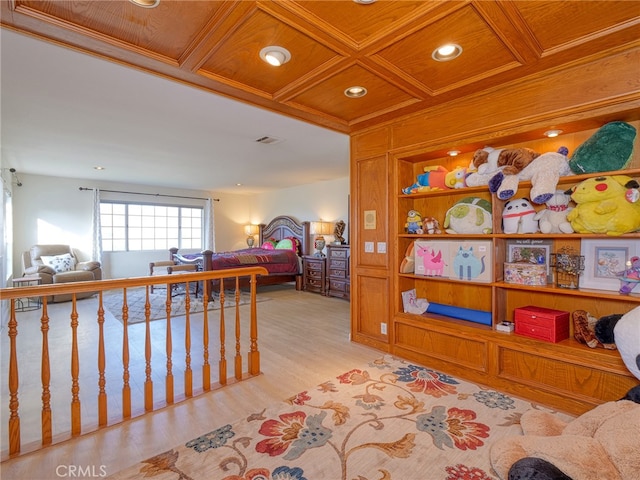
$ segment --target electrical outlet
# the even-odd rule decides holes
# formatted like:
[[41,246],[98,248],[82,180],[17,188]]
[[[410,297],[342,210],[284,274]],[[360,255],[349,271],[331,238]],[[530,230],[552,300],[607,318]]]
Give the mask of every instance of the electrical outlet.
[[387,323],[384,323],[384,322],[380,324],[380,328],[381,334],[386,335],[387,333]]

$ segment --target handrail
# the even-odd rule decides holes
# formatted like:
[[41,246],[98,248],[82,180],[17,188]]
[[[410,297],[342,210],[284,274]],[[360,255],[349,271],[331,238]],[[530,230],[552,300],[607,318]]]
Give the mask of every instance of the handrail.
[[[9,390],[9,413],[0,417],[8,419],[8,429],[2,424],[2,440],[8,439],[8,448],[3,444],[2,459],[15,456],[151,412],[175,402],[172,354],[177,350],[172,341],[173,329],[171,321],[172,286],[186,283],[184,325],[184,390],[178,397],[180,401],[194,396],[192,362],[196,353],[202,356],[202,382],[199,394],[261,373],[257,334],[256,279],[257,275],[269,275],[264,267],[245,267],[215,271],[191,272],[153,276],[2,288],[0,292],[0,301],[10,301],[8,328],[9,344],[8,369],[2,372],[3,381]],[[36,412],[28,411],[25,415],[39,415],[42,424],[41,441],[38,445],[33,441],[24,446],[21,441],[20,411],[19,368],[23,354],[33,353],[33,343],[26,353],[18,349],[19,321],[16,306],[21,298],[39,298],[41,303],[40,328],[42,333],[41,376],[42,390],[38,392],[31,391],[23,394],[42,397],[42,409]],[[57,345],[49,351],[50,297],[62,294],[71,295],[69,310],[70,326],[71,382],[70,431],[53,435],[51,358],[55,358]],[[82,325],[97,321],[96,365],[82,368],[96,368],[98,380],[96,395],[97,425],[81,425],[80,362],[78,327],[82,320]],[[166,365],[164,402],[154,402],[151,354],[158,355],[158,349],[151,349],[149,289],[150,285],[167,285],[166,305],[167,311],[165,335]],[[102,293],[115,290],[125,291],[137,287],[145,287],[147,295],[143,322],[147,325],[143,334],[130,335],[128,304],[125,295],[122,302],[122,337],[116,339],[104,329],[105,313]],[[218,373],[217,385],[212,377],[209,347],[209,320],[216,316],[204,307],[201,344],[193,345],[191,318],[196,314],[188,312],[191,299],[188,286],[201,281],[204,286],[203,298],[211,298],[215,281],[220,295]],[[114,422],[114,416],[107,414],[107,393],[105,375],[105,345],[122,345],[122,388],[121,417]],[[240,278],[250,277],[250,316],[248,332],[242,332],[240,318]],[[98,306],[94,316],[87,320],[78,314],[76,294],[96,291]],[[134,350],[144,352],[144,358],[138,358],[139,363],[144,363],[144,377],[136,381],[143,386],[142,401],[132,402],[134,366],[130,356]],[[235,322],[229,326],[225,324],[225,290],[235,289],[234,306],[226,308],[235,308]],[[227,375],[226,329],[234,331],[235,349],[231,363],[234,367],[234,373]],[[242,357],[240,353],[241,337],[249,347],[246,374],[243,374]],[[133,411],[132,404],[142,404],[144,408]],[[163,320],[154,320],[154,325]],[[109,356],[110,364],[115,360]]]

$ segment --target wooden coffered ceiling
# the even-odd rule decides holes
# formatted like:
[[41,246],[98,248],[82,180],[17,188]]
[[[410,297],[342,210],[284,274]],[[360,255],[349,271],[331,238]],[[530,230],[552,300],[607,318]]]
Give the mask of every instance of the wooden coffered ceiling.
[[[349,132],[534,74],[619,48],[640,38],[640,1],[391,1],[381,0],[365,5],[349,0],[331,1],[196,1],[162,0],[156,8],[142,8],[127,0],[2,0],[1,25],[87,53],[150,72],[342,132]],[[261,61],[259,51],[267,45],[281,45],[291,52],[292,60],[277,69]],[[451,41],[463,47],[460,58],[447,62],[435,62],[430,55],[435,48]],[[368,95],[350,100],[342,92],[353,84],[367,87]]]

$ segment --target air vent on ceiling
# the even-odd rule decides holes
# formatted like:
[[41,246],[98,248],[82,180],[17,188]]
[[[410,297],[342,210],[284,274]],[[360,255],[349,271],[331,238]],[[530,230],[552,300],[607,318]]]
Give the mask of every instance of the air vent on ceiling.
[[264,136],[254,140],[258,143],[267,144],[274,144],[282,142],[283,140],[279,138],[268,136]]

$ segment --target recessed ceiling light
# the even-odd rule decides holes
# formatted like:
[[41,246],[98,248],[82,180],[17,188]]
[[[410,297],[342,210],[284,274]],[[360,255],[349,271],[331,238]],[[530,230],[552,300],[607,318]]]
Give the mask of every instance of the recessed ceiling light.
[[139,6],[145,8],[154,8],[158,6],[160,2],[160,0],[130,0],[130,2],[137,6]]
[[262,49],[259,54],[261,59],[273,66],[280,66],[283,64],[288,62],[291,58],[291,53],[286,49],[282,47],[278,46],[267,46]]
[[437,61],[448,61],[457,58],[463,51],[462,47],[456,44],[451,43],[443,45],[434,50],[432,54],[432,58]]
[[458,150],[451,150],[447,152],[448,155],[454,157],[460,154],[461,152]]
[[352,98],[357,98],[362,97],[367,94],[367,89],[361,86],[353,86],[346,89],[345,89],[344,93],[347,97]]
[[551,138],[556,137],[562,133],[563,133],[563,131],[558,129],[553,129],[545,132],[544,133],[545,136]]
[[236,183],[236,186],[242,186],[242,183]]
[[101,166],[94,166],[93,168],[96,170],[105,170],[105,167]]
[[371,4],[376,2],[378,0],[352,0],[356,3],[366,5]]

